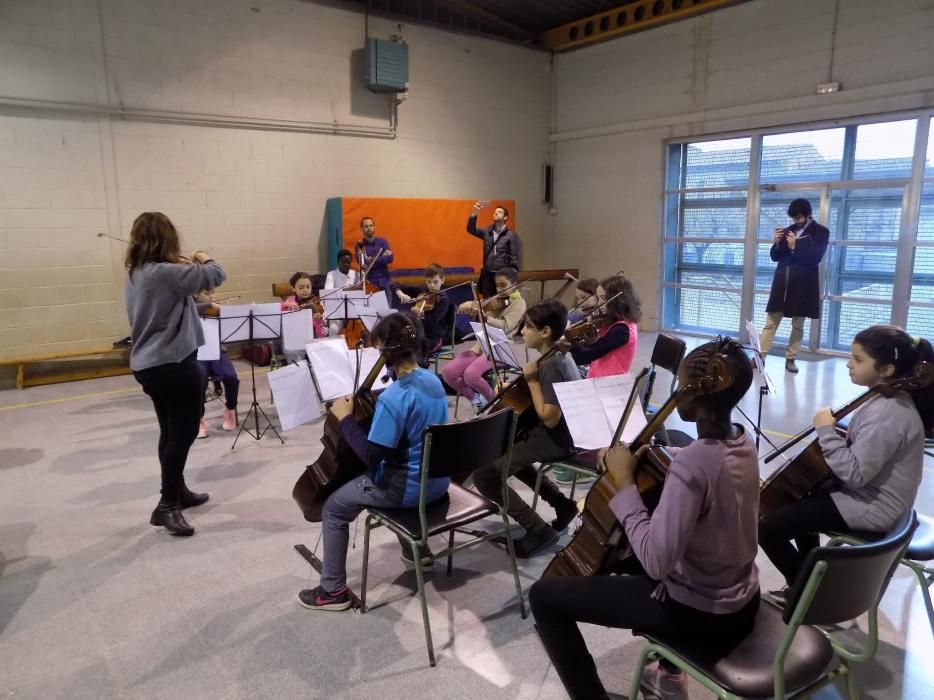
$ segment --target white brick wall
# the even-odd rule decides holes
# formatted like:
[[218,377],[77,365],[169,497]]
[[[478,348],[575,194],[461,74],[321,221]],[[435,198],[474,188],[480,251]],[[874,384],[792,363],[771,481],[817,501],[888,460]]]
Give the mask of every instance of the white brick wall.
[[[415,27],[404,28],[411,58],[411,97],[401,107],[399,137],[394,141],[241,128],[219,128],[90,118],[56,112],[39,114],[0,106],[0,357],[102,344],[127,332],[122,302],[122,245],[95,237],[98,230],[124,238],[139,211],[161,209],[181,228],[185,249],[208,248],[232,275],[223,291],[240,293],[245,299],[268,300],[270,285],[299,269],[324,270],[322,234],[325,198],[336,196],[500,197],[516,198],[527,267],[553,262],[537,242],[545,239],[548,220],[539,202],[539,170],[545,157],[549,104],[549,71],[547,54]],[[0,97],[95,103],[107,94],[112,105],[268,119],[348,123],[386,127],[387,99],[367,92],[351,75],[351,55],[363,46],[363,15],[293,0],[266,0],[250,3],[225,0],[103,0],[99,16],[97,0],[1,0],[0,15]],[[384,37],[397,30],[394,23],[370,19],[370,35]]]
[[[555,261],[579,259],[582,274],[597,276],[623,268],[632,278],[643,299],[643,328],[657,328],[664,139],[880,113],[934,105],[934,51],[930,51],[934,12],[928,0],[841,0],[835,41],[832,37],[834,3],[809,0],[755,0],[747,3],[559,57],[557,89],[556,204],[559,211],[546,238]],[[814,96],[816,84],[830,80],[841,81],[844,90],[836,95]],[[613,135],[570,140],[584,131],[602,127]]]

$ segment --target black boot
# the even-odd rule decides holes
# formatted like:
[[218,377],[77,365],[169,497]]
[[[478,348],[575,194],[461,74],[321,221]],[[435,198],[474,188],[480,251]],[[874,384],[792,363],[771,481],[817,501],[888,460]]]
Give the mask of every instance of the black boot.
[[174,536],[190,536],[194,534],[194,528],[188,524],[180,510],[177,506],[160,502],[151,515],[150,523],[155,526],[163,526]]
[[185,485],[183,485],[180,491],[178,502],[179,509],[184,509],[201,505],[209,500],[209,494],[205,493],[197,493],[193,492]]

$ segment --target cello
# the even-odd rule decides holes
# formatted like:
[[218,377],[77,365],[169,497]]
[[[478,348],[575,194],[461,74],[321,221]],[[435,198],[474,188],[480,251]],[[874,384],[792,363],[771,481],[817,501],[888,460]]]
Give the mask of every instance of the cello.
[[[340,434],[339,422],[329,410],[325,422],[321,441],[324,449],[313,464],[307,465],[293,488],[292,495],[308,522],[320,522],[322,518],[322,508],[327,497],[341,486],[367,470],[364,463]],[[368,426],[375,414],[376,398],[371,389],[385,366],[385,355],[381,355],[353,396],[354,409],[353,416],[355,421]]]
[[[835,479],[824,457],[818,440],[814,439],[806,448],[763,481],[760,490],[759,518],[765,516],[779,508],[801,499]],[[934,385],[934,367],[931,363],[922,361],[914,366],[910,375],[900,377],[878,384],[832,412],[834,419],[839,421],[878,394],[886,395],[900,391],[911,391],[928,388]],[[769,463],[815,431],[813,424],[791,438],[764,458],[764,463]]]
[[[632,554],[623,530],[609,504],[618,491],[609,473],[604,473],[596,481],[588,493],[581,516],[582,524],[566,547],[558,551],[543,573],[543,577],[576,575],[587,576],[603,574]],[[729,358],[716,351],[708,360],[706,371],[702,377],[682,387],[671,395],[629,446],[633,453],[648,444],[679,403],[683,404],[700,395],[721,391],[729,387],[733,380]],[[671,459],[669,453],[661,447],[653,446],[640,459],[636,468],[635,483],[642,497],[657,502]],[[615,432],[610,448],[618,444],[627,419],[637,400],[638,389],[649,370],[643,369],[636,381],[624,412]]]

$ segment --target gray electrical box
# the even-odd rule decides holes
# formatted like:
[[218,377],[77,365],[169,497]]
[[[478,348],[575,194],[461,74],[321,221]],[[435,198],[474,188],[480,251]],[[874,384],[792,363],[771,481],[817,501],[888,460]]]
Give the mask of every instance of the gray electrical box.
[[405,92],[408,87],[408,72],[409,68],[408,53],[408,48],[406,44],[376,39],[367,39],[365,49],[365,75],[368,89],[373,92],[384,93],[394,93]]

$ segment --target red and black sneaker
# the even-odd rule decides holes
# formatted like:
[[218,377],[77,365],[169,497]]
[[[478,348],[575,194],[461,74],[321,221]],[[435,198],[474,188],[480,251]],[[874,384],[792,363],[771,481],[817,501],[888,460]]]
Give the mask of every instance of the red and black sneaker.
[[333,593],[329,593],[325,591],[319,586],[313,589],[305,589],[301,591],[298,596],[300,605],[308,609],[317,610],[344,611],[351,607],[350,592],[346,586]]

